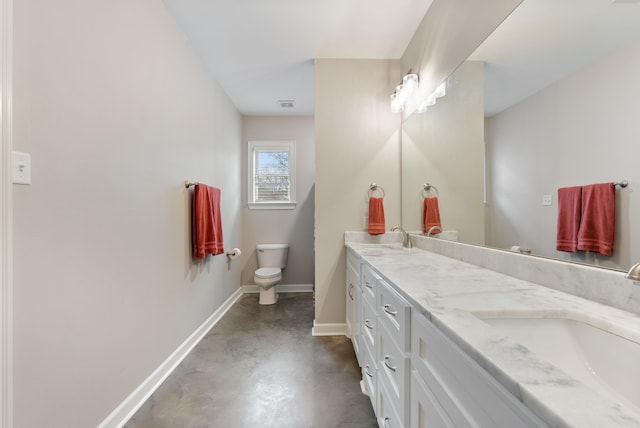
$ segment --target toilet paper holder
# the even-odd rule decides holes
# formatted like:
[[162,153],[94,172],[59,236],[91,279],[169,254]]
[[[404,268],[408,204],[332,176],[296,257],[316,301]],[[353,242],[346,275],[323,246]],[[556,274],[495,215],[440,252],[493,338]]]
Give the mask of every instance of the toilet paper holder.
[[241,254],[241,250],[238,248],[234,248],[227,252],[226,253],[227,257],[232,260],[238,258]]

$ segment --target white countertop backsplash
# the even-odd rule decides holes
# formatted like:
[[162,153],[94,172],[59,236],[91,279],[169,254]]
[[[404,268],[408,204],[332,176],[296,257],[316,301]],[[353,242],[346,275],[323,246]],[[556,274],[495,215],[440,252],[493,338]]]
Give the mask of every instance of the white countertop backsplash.
[[372,237],[365,232],[345,232],[345,244],[371,265],[388,282],[392,283],[401,294],[420,309],[442,331],[500,383],[551,427],[640,427],[640,416],[637,412],[586,386],[536,355],[523,346],[473,316],[470,312],[512,310],[540,316],[544,313],[571,314],[586,321],[593,319],[611,331],[640,342],[640,304],[638,284],[624,278],[624,273],[424,237],[411,236],[416,248],[408,249],[401,246],[402,234],[394,232]]

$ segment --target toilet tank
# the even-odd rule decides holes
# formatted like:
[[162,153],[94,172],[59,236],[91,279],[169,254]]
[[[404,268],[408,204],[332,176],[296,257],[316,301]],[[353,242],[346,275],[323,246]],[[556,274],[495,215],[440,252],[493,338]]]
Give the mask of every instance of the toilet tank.
[[259,244],[256,246],[258,262],[258,267],[276,267],[282,269],[286,268],[288,254],[289,244]]

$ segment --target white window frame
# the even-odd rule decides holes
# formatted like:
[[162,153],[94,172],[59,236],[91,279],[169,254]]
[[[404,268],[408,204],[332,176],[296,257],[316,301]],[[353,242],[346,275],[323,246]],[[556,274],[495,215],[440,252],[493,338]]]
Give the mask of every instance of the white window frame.
[[[296,194],[295,141],[248,141],[248,155],[247,170],[248,174],[247,187],[247,191],[248,205],[249,209],[263,209],[267,210],[280,209],[294,209],[296,205]],[[274,201],[264,202],[256,201],[254,192],[255,188],[254,182],[255,176],[255,155],[256,151],[287,151],[289,155],[288,163],[290,188],[289,189],[290,201]]]

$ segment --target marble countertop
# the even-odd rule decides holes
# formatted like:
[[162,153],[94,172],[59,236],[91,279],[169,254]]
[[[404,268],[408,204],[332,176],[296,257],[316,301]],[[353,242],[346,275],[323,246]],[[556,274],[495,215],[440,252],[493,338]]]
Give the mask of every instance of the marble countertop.
[[550,313],[596,324],[612,332],[640,343],[640,317],[627,312],[427,251],[416,248],[404,248],[399,244],[375,244],[346,242],[346,246],[371,265],[385,280],[393,285],[411,303],[422,309],[424,315],[500,383],[551,427],[640,427],[640,414],[634,409],[617,402],[610,396],[589,387],[557,368],[511,338],[478,319],[471,313],[505,311],[512,311],[539,317]]

